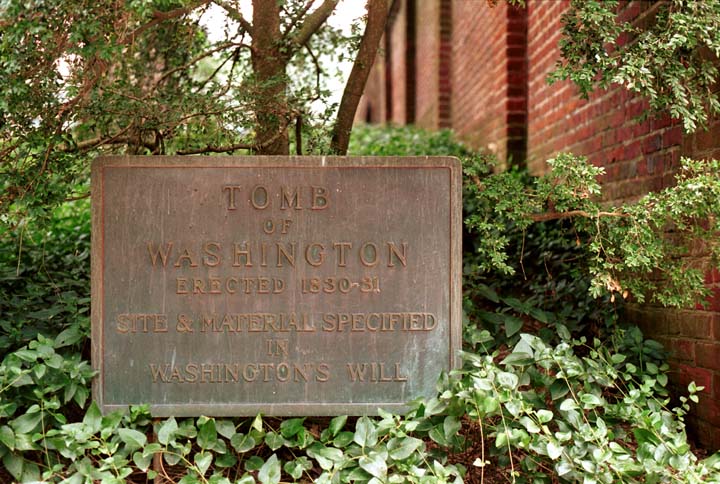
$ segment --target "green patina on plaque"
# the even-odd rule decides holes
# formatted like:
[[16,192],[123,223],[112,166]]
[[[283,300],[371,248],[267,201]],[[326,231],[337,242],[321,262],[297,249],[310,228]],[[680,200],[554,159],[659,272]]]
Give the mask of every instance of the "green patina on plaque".
[[93,394],[105,412],[147,402],[154,416],[233,415],[304,415],[375,414],[379,408],[402,412],[409,400],[434,394],[438,376],[456,365],[461,336],[461,177],[459,161],[451,158],[231,157],[107,157],[93,163],[92,322],[93,364],[98,371]]

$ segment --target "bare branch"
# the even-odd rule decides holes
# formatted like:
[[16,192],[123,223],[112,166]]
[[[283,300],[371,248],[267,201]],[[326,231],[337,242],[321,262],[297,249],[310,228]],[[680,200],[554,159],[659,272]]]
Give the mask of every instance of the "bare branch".
[[313,62],[315,68],[316,76],[316,92],[315,96],[310,101],[315,101],[321,98],[321,75],[323,72],[320,66],[319,60],[312,50],[308,45],[304,45]]
[[315,0],[307,0],[303,8],[299,11],[297,15],[293,17],[291,22],[286,31],[286,34],[293,31],[298,23],[307,13],[312,6]]
[[332,136],[331,149],[335,154],[343,155],[347,152],[352,126],[359,101],[362,94],[377,53],[380,41],[384,32],[389,10],[389,0],[368,0],[368,21],[352,69],[344,90]]
[[529,215],[529,218],[535,222],[539,222],[577,217],[591,218],[610,217],[630,217],[630,214],[623,212],[612,212],[600,211],[596,213],[589,212],[582,210],[570,210],[572,211],[560,212],[549,212]]
[[250,143],[241,143],[225,146],[220,146],[208,145],[203,148],[188,150],[183,150],[177,151],[177,155],[189,155],[207,153],[223,153],[235,151],[241,149],[246,149],[255,151],[260,150],[272,144],[284,134],[288,124],[287,122],[274,136],[262,143],[248,144]]
[[162,11],[154,11],[152,20],[151,20],[132,31],[119,41],[124,45],[133,43],[137,37],[150,28],[164,21],[175,18],[181,17],[191,12],[197,8],[207,4],[211,0],[201,0],[203,1],[196,2],[186,7],[176,9],[164,12]]
[[76,201],[88,198],[91,196],[91,192],[87,192],[87,193],[80,195],[69,197],[63,200],[66,202]]
[[225,153],[234,151],[242,149],[253,150],[257,145],[246,143],[239,143],[235,144],[226,146],[220,146],[208,145],[202,148],[196,149],[187,150],[183,150],[177,151],[176,155],[190,155],[208,153]]
[[[224,42],[200,54],[181,66],[176,67],[164,73],[157,81],[154,88],[157,88],[163,81],[176,72],[187,69],[201,60],[212,55],[217,52],[227,49],[229,47],[236,47],[238,48],[243,47],[250,48],[250,46],[244,44],[238,45],[232,42]],[[225,64],[223,62],[213,75]]]
[[298,115],[296,118],[295,132],[296,150],[296,154],[300,156],[302,155],[302,116]]
[[235,7],[228,2],[224,0],[212,0],[212,2],[225,10],[230,18],[238,22],[245,31],[253,37],[253,26],[250,22],[245,19],[240,10]]
[[290,38],[297,48],[305,45],[312,36],[322,25],[332,13],[340,0],[325,0],[318,8],[308,15],[302,25],[298,28],[296,33],[291,34]]

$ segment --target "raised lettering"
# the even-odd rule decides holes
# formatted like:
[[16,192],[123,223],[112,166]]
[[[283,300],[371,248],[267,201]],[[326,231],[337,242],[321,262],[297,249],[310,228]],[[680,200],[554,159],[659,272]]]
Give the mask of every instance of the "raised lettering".
[[210,267],[214,267],[218,266],[221,262],[221,258],[219,253],[222,249],[221,243],[216,242],[206,242],[203,246],[203,250],[205,254],[203,258],[203,265]]
[[328,191],[326,188],[318,186],[311,187],[312,195],[311,210],[322,210],[328,208]]
[[407,243],[405,242],[401,243],[402,250],[402,254],[394,242],[387,242],[388,250],[388,267],[396,267],[393,261],[393,257],[405,267],[407,266]]
[[[233,267],[239,267],[243,265],[246,267],[252,267],[251,254],[249,247],[246,241],[242,246],[236,242],[234,245],[234,250]],[[244,264],[240,262],[243,257],[245,261]]]
[[152,243],[148,241],[147,247],[151,260],[152,266],[155,267],[157,263],[157,260],[159,257],[163,268],[166,267],[168,259],[173,247],[173,243],[171,242],[166,243],[164,246],[159,244],[155,249]]
[[324,259],[324,248],[323,244],[317,243],[313,243],[306,246],[305,255],[305,259],[308,264],[314,267],[318,267],[323,263]]
[[268,207],[270,203],[270,198],[268,194],[267,188],[261,185],[253,187],[251,194],[250,200],[253,207],[260,210],[264,209]]
[[281,187],[281,198],[280,209],[285,210],[290,208],[294,208],[296,210],[302,210],[302,207],[300,203],[299,192],[297,188],[292,190],[288,187]]
[[228,194],[228,201],[227,210],[236,210],[235,199],[235,192],[242,187],[238,185],[226,185],[222,187],[222,191],[226,191]]
[[360,248],[359,254],[361,263],[367,267],[372,267],[378,264],[378,249],[377,245],[371,242],[365,242]]

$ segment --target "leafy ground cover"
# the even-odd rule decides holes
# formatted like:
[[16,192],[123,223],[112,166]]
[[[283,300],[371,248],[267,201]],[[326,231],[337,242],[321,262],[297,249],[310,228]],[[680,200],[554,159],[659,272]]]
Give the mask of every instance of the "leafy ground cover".
[[[28,219],[0,237],[0,446],[1,482],[104,483],[144,483],[158,474],[167,482],[187,484],[273,484],[281,482],[368,483],[516,482],[521,483],[720,482],[720,455],[706,457],[693,451],[683,424],[699,389],[691,384],[686,395],[668,394],[668,369],[661,346],[622,322],[625,274],[652,255],[654,263],[674,256],[643,232],[634,232],[638,244],[635,262],[612,251],[621,228],[636,230],[630,216],[603,218],[590,200],[600,188],[592,183],[598,170],[569,155],[555,162],[567,189],[517,173],[490,175],[489,160],[471,152],[446,132],[430,133],[407,129],[361,129],[355,132],[351,152],[364,155],[455,155],[465,161],[464,367],[440,379],[436,397],[414,403],[405,416],[382,413],[379,417],[291,418],[221,418],[152,419],[145,406],[103,416],[91,401],[89,387],[93,374],[89,361],[89,205],[85,199],[58,207],[46,225]],[[654,207],[666,203],[665,218],[674,221],[716,208],[712,203],[720,183],[699,167],[689,167],[679,191],[694,183],[696,206],[676,207],[677,191],[653,195]],[[560,217],[539,222],[531,214],[545,212],[548,199],[557,210],[579,210],[596,215],[587,223]],[[525,205],[502,206],[512,188]],[[631,291],[653,297],[653,286],[642,286],[640,278]],[[655,219],[643,219],[650,231]],[[610,276],[616,285],[600,284]],[[521,207],[528,218],[517,217]]]

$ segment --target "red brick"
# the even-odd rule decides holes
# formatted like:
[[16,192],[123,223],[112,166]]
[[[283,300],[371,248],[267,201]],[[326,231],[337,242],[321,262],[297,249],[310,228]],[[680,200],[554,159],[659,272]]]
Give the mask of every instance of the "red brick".
[[716,268],[712,268],[706,272],[705,279],[705,283],[707,284],[711,284],[720,282],[720,271]]
[[678,361],[682,361],[694,365],[695,363],[695,342],[691,340],[670,338],[666,340],[665,346],[670,352],[671,358],[672,358]]
[[695,406],[694,411],[698,418],[714,426],[720,426],[720,400],[714,399],[708,396],[700,394],[699,403]]
[[709,394],[711,390],[713,373],[709,370],[702,368],[693,367],[683,364],[676,365],[680,373],[678,374],[677,381],[681,388],[686,389],[691,382],[695,382],[696,386],[703,387],[702,393]]
[[713,317],[710,313],[703,311],[693,311],[687,310],[683,311],[677,310],[668,310],[664,313],[667,323],[667,333],[696,339],[708,340],[712,339],[713,328],[712,325]]
[[707,422],[692,417],[687,420],[689,435],[696,444],[701,446],[710,453],[720,450],[720,433],[717,427],[707,423]]
[[699,367],[720,371],[720,343],[703,343],[699,342],[695,345],[696,365]]
[[682,130],[679,126],[671,128],[663,133],[663,139],[662,144],[663,148],[681,145],[683,138],[683,134]]
[[711,323],[711,327],[712,339],[716,341],[720,341],[720,315],[715,314],[712,316]]

